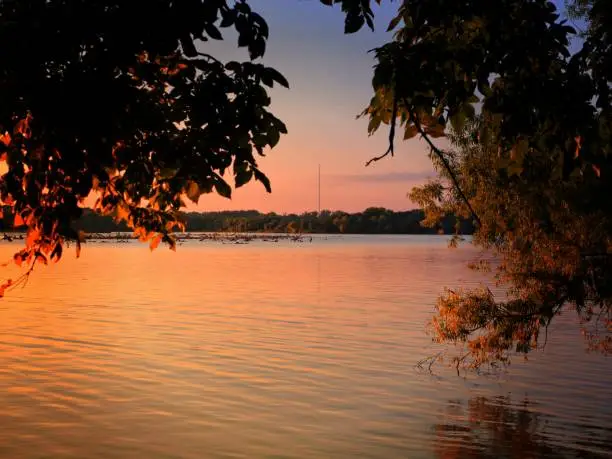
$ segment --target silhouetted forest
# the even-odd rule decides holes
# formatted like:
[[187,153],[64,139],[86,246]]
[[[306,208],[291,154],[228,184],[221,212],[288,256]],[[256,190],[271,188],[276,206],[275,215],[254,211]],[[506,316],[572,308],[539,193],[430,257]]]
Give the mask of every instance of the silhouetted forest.
[[[335,211],[310,212],[299,214],[262,213],[255,210],[208,212],[194,212],[184,213],[180,216],[185,222],[187,231],[269,232],[288,233],[329,233],[366,234],[419,234],[454,233],[457,220],[454,216],[447,216],[437,228],[428,228],[421,224],[425,216],[423,210],[415,210],[396,212],[383,208],[368,208],[362,212],[354,213]],[[115,225],[111,218],[100,216],[92,212],[87,212],[79,222],[80,228],[89,232],[116,231],[127,227]],[[467,221],[461,221],[461,234],[472,234],[473,226]]]
[[[420,225],[424,218],[424,212],[420,210],[413,210],[402,212],[396,212],[383,208],[369,208],[362,212],[352,214],[340,211],[309,212],[301,214],[262,213],[256,210],[182,213],[181,218],[185,222],[187,231],[233,232],[323,233],[374,234],[435,234],[441,232],[448,234],[455,232],[456,219],[449,215],[438,228],[430,228]],[[124,223],[118,224],[110,217],[97,214],[91,211],[86,211],[83,216],[76,224],[77,228],[89,232],[129,231]],[[468,221],[461,221],[462,234],[471,234],[473,227]]]
[[[373,207],[358,213],[350,213],[339,211],[310,212],[299,214],[262,213],[256,210],[182,213],[180,217],[185,222],[187,231],[200,232],[262,232],[295,233],[399,234],[434,234],[439,233],[450,234],[455,232],[457,219],[449,214],[435,229],[423,226],[424,213],[421,209],[398,212],[383,208]],[[117,223],[112,216],[104,216],[89,209],[85,209],[82,217],[73,224],[75,229],[91,233],[130,231],[125,222]],[[12,229],[13,218],[10,209],[5,208],[2,229],[7,231]],[[469,221],[461,220],[461,234],[471,234],[474,228]]]

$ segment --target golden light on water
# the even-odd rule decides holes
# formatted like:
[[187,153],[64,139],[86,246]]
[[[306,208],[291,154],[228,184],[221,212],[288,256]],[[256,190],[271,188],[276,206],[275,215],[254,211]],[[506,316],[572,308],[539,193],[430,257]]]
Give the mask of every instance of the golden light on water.
[[[281,451],[291,457],[422,457],[452,457],[452,450],[467,451],[476,433],[457,438],[454,433],[468,430],[475,412],[464,409],[449,416],[448,403],[468,407],[473,397],[486,396],[495,411],[497,396],[513,394],[503,410],[511,417],[524,398],[534,399],[547,427],[537,431],[540,439],[571,447],[575,438],[585,439],[584,424],[612,430],[612,412],[600,408],[610,405],[606,382],[611,371],[604,359],[580,353],[580,337],[572,335],[573,328],[555,330],[547,352],[528,364],[514,363],[511,378],[464,380],[442,366],[434,377],[415,371],[415,362],[437,351],[424,331],[441,285],[471,285],[480,280],[463,268],[473,253],[462,249],[449,251],[443,239],[423,237],[315,237],[312,243],[253,243],[245,245],[189,242],[179,246],[176,253],[162,248],[152,252],[143,244],[86,243],[79,260],[70,248],[60,264],[37,268],[26,287],[9,292],[0,305],[0,402],[5,409],[0,415],[0,444],[5,457],[36,458],[42,450],[51,457],[114,457],[129,458],[177,456],[185,458],[240,456],[269,457]],[[593,382],[583,403],[570,407],[561,402],[580,389],[568,382],[577,377]],[[19,245],[0,244],[0,259],[8,258]],[[507,448],[494,438],[476,445]],[[593,437],[593,449],[602,448],[597,436]],[[2,272],[15,277],[15,266]]]

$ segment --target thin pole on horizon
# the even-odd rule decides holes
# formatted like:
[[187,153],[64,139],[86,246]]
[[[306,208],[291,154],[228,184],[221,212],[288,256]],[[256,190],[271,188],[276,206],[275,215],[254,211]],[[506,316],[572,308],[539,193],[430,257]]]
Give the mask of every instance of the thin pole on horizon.
[[319,163],[318,168],[318,213],[320,216],[321,210],[321,166]]

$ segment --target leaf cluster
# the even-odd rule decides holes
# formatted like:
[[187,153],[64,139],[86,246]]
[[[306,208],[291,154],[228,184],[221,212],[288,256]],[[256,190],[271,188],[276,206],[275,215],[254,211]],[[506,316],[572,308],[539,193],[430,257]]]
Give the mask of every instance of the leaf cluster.
[[[495,276],[506,293],[498,299],[489,291],[453,292],[441,297],[433,327],[436,340],[465,344],[465,353],[456,362],[474,367],[493,362],[506,362],[513,352],[526,354],[541,343],[541,332],[566,307],[574,308],[585,325],[598,327],[598,332],[585,331],[591,346],[607,352],[612,348],[609,334],[612,298],[612,208],[608,197],[612,191],[611,131],[612,45],[612,10],[605,0],[577,0],[570,2],[570,16],[586,22],[586,30],[579,36],[553,2],[544,0],[471,0],[460,2],[448,0],[400,0],[397,15],[387,29],[394,32],[392,40],[374,50],[376,62],[372,83],[374,95],[362,115],[369,117],[369,134],[388,124],[392,135],[397,125],[404,131],[404,140],[420,136],[431,147],[431,156],[440,178],[412,191],[411,198],[427,212],[426,223],[433,225],[448,213],[472,217],[477,225],[474,242],[496,255]],[[446,137],[453,143],[450,151],[439,148],[432,139]],[[388,152],[380,158],[393,153],[393,134]],[[578,51],[570,46],[580,38]]]
[[[289,87],[283,74],[256,61],[264,55],[269,32],[266,21],[244,1],[208,0],[87,1],[73,0],[8,0],[0,3],[0,154],[7,167],[0,180],[0,201],[14,210],[16,227],[25,225],[29,231],[26,260],[60,257],[63,242],[80,240],[72,224],[82,213],[82,204],[89,195],[97,195],[96,211],[126,222],[154,247],[161,242],[174,246],[172,230],[180,226],[175,216],[187,199],[196,203],[203,193],[215,192],[229,198],[232,190],[225,177],[231,172],[236,188],[256,179],[271,192],[270,181],[258,167],[257,158],[278,143],[281,135],[287,132],[285,125],[269,111],[270,99],[267,89],[276,84]],[[223,39],[223,31],[231,29],[237,33],[237,46],[246,48],[251,60],[225,62],[205,53],[206,41]]]

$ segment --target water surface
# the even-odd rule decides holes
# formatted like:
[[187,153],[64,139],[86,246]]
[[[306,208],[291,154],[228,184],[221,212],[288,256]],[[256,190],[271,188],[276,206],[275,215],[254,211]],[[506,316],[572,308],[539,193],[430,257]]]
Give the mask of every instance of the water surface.
[[[15,458],[396,458],[473,458],[606,457],[612,438],[612,366],[607,358],[584,353],[578,329],[569,315],[553,325],[546,352],[512,364],[509,375],[461,377],[441,366],[432,373],[417,371],[414,364],[437,350],[423,331],[443,286],[473,286],[484,280],[464,267],[477,253],[472,249],[447,250],[445,238],[426,236],[316,236],[312,243],[256,242],[245,245],[187,242],[176,253],[161,249],[152,253],[142,244],[88,243],[77,261],[69,251],[60,264],[36,271],[25,289],[16,290],[0,302],[0,457]],[[0,256],[9,257],[17,245],[0,245]]]

